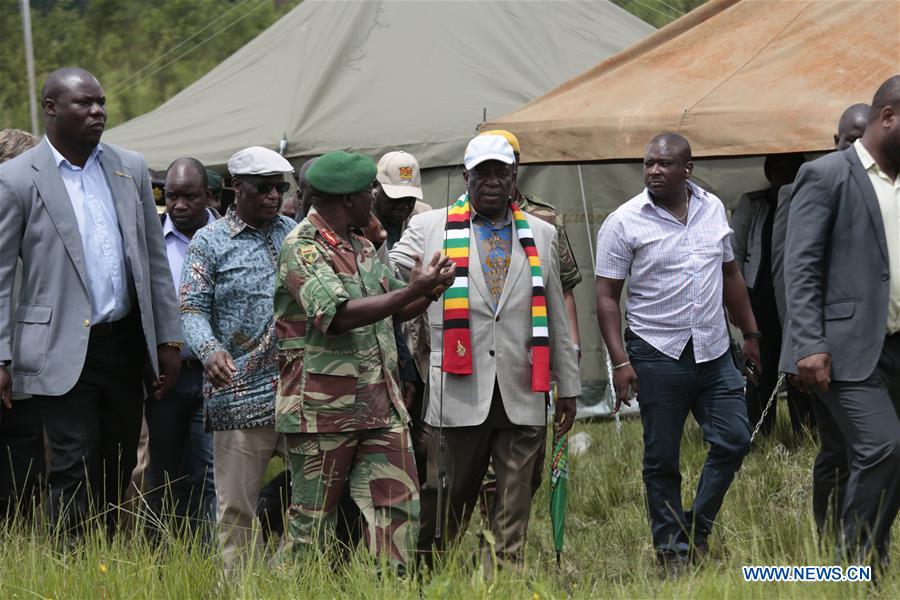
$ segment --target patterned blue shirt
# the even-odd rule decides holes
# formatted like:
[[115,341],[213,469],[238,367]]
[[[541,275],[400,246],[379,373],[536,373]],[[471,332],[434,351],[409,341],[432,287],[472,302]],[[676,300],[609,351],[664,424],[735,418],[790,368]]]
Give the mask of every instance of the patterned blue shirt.
[[492,297],[493,309],[496,311],[506,281],[512,253],[512,216],[509,210],[503,218],[493,222],[473,211],[472,223],[485,282]]
[[189,244],[182,271],[180,288],[182,323],[186,342],[203,364],[215,352],[227,350],[238,369],[229,386],[215,390],[204,377],[206,425],[209,430],[233,430],[274,424],[274,403],[278,377],[276,343],[274,329],[274,290],[277,259],[283,240],[296,224],[286,216],[276,216],[266,234],[253,228],[238,218],[232,205],[225,217],[199,230]]

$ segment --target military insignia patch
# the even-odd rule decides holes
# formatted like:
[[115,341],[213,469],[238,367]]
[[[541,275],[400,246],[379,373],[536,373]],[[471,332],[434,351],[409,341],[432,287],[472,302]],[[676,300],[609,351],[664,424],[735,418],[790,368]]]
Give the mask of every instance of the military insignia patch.
[[305,262],[310,263],[314,263],[318,259],[319,255],[317,248],[313,245],[300,246],[300,252],[301,256]]
[[407,181],[411,181],[413,177],[413,168],[408,166],[399,167],[399,176],[401,180]]

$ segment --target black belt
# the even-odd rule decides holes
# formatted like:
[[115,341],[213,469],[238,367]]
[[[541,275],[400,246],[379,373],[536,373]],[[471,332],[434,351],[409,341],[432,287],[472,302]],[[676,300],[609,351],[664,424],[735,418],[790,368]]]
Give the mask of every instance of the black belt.
[[137,322],[137,316],[133,313],[126,317],[117,321],[100,323],[90,326],[90,337],[111,337],[134,332]]

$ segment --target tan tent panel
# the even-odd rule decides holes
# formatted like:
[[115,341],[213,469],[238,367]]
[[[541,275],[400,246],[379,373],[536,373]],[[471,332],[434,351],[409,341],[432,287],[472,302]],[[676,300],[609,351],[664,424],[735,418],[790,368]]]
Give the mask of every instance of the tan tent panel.
[[647,142],[660,131],[677,131],[689,139],[696,157],[755,155],[780,152],[829,150],[837,117],[849,104],[870,100],[879,83],[900,71],[900,1],[890,0],[711,0],[658,32],[505,117],[487,123],[486,128],[507,128],[518,135],[523,145],[522,162],[595,161],[641,158]]

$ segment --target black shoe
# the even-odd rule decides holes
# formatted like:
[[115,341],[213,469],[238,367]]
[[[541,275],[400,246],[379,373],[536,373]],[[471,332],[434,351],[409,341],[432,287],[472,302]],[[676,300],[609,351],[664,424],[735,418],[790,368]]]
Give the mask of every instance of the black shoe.
[[674,579],[679,577],[689,570],[690,566],[690,562],[687,554],[670,551],[661,551],[657,553],[657,570],[658,574],[661,579]]

